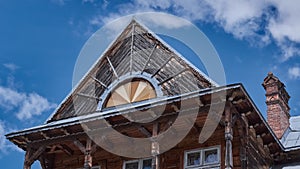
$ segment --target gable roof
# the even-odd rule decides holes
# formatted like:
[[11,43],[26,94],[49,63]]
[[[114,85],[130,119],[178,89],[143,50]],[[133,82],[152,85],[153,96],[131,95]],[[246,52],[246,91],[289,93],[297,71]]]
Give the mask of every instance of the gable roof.
[[144,79],[151,82],[159,93],[157,97],[169,97],[191,92],[201,89],[214,87],[218,85],[192,64],[153,33],[144,26],[134,20],[132,20],[119,36],[104,53],[100,56],[98,60],[90,70],[81,80],[77,86],[65,99],[48,119],[46,123],[59,120],[88,114],[97,110],[102,110],[102,106],[106,100],[106,98],[115,87],[124,81],[136,78]]

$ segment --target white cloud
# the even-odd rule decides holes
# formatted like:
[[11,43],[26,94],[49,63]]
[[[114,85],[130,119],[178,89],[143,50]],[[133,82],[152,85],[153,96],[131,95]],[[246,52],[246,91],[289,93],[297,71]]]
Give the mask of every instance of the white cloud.
[[51,0],[51,2],[60,6],[61,6],[65,5],[66,1],[67,0]]
[[2,152],[6,152],[5,148],[6,146],[5,131],[4,126],[0,120],[0,151]]
[[300,42],[300,35],[298,31],[300,28],[300,22],[298,22],[300,15],[300,1],[286,0],[287,1],[269,0],[263,1],[259,0],[204,0],[200,1],[196,0],[185,1],[179,0],[168,0],[164,1],[156,0],[151,1],[145,0],[133,0],[133,1],[120,4],[118,13],[111,14],[107,17],[99,16],[93,19],[90,23],[99,25],[118,17],[138,12],[153,11],[159,11],[170,12],[178,16],[184,17],[193,21],[198,21],[216,23],[228,33],[232,34],[235,38],[248,40],[251,44],[251,45],[262,46],[266,45],[273,41],[278,46],[282,53],[282,60],[286,60],[291,57],[300,55],[300,50],[297,46]]
[[299,32],[300,28],[300,24],[299,20],[300,14],[299,5],[300,7],[300,1],[288,0],[282,1],[274,0],[270,0],[276,7],[279,13],[278,18],[272,18],[269,25],[269,29],[275,39],[279,41],[283,41],[286,38],[294,42],[300,42],[300,36]]
[[97,0],[82,0],[83,3],[93,3]]
[[12,63],[6,63],[2,65],[11,71],[13,71],[13,72],[19,68],[20,67]]
[[[0,120],[0,153],[6,154],[7,153],[12,150],[21,151],[21,148],[20,150],[17,146],[11,145],[13,144],[7,141],[9,140],[6,140],[5,135],[6,134],[14,130],[9,129],[5,124],[4,122]],[[1,155],[0,157],[1,159]]]
[[288,69],[288,74],[290,79],[299,79],[300,77],[300,67],[293,67]]
[[43,112],[48,111],[56,107],[57,105],[48,101],[47,99],[35,93],[27,93],[19,92],[13,89],[5,87],[0,86],[0,108],[2,107],[3,108],[7,111],[14,111],[16,116],[19,120],[24,120],[29,119],[33,116],[41,115]]
[[35,93],[31,93],[27,95],[27,96],[23,101],[18,113],[16,114],[18,119],[30,119],[32,116],[37,115],[41,115],[42,112],[51,110],[52,109],[56,107],[56,104],[51,103],[45,98]]

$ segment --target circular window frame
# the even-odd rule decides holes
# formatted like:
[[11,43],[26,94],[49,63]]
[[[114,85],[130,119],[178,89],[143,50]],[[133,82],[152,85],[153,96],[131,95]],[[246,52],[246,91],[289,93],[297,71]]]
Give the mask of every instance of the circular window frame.
[[[144,81],[152,86],[155,92],[156,96],[156,97],[150,99],[152,99],[164,96],[163,95],[163,93],[159,84],[159,81],[155,78],[153,77],[149,74],[145,72],[141,73],[143,74],[138,73],[134,74],[135,73],[127,74],[126,74],[120,77],[110,84],[100,98],[100,100],[97,107],[97,111],[109,108],[116,107],[114,106],[106,107],[107,101],[108,101],[110,97],[112,92],[122,85],[123,85],[131,81]],[[127,104],[120,104],[120,105],[121,106]],[[140,101],[144,101],[146,100],[142,100]],[[120,106],[119,105],[117,105],[115,106]]]

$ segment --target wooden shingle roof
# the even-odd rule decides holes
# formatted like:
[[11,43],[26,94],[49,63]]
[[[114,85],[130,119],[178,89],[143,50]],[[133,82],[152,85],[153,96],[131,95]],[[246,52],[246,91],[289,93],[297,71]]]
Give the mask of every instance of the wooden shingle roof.
[[173,49],[172,49],[153,33],[143,26],[134,20],[129,24],[107,50],[103,53],[94,66],[80,82],[76,89],[64,100],[50,117],[47,122],[55,121],[72,117],[84,115],[88,114],[97,110],[100,111],[104,108],[103,106],[106,102],[108,97],[112,91],[122,83],[138,79],[147,80],[155,88],[158,98],[174,96],[195,91],[201,89],[219,86]]

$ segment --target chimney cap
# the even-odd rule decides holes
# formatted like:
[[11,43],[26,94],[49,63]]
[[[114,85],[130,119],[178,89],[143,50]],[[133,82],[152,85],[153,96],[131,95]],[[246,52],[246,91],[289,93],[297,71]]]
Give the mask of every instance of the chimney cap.
[[269,81],[272,79],[274,80],[270,83],[276,83],[281,87],[285,87],[285,86],[279,79],[279,78],[274,75],[273,72],[268,72],[268,74],[264,79],[263,84],[262,82],[262,86],[266,89],[266,86],[270,85]]

